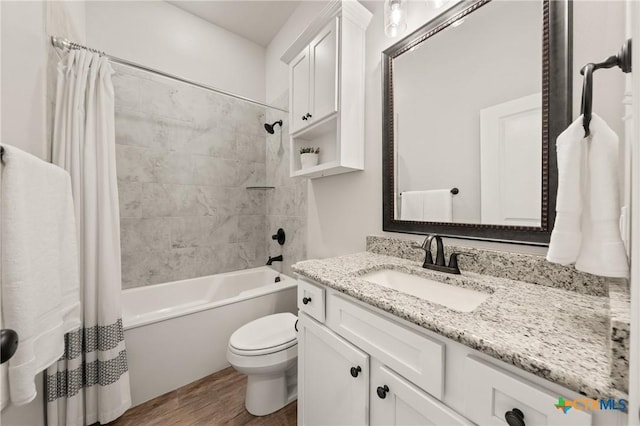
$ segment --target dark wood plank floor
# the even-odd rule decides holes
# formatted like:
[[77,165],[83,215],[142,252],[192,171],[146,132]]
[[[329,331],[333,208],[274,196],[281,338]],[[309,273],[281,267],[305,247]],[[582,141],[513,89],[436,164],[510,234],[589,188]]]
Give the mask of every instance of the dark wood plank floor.
[[121,417],[107,426],[121,426],[216,425],[287,426],[295,426],[297,422],[297,403],[295,402],[268,416],[256,417],[247,412],[244,406],[244,400],[247,380],[245,376],[237,372],[230,367],[207,377],[130,409]]

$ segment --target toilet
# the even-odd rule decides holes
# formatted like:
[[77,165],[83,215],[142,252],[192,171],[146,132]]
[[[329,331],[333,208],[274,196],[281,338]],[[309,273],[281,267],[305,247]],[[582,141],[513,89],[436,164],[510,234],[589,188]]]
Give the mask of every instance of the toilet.
[[230,338],[227,353],[227,359],[234,369],[248,376],[245,405],[248,412],[257,416],[263,416],[274,412],[285,406],[297,398],[297,341],[295,325],[297,317],[290,313],[279,313],[260,318],[245,324],[234,332]]

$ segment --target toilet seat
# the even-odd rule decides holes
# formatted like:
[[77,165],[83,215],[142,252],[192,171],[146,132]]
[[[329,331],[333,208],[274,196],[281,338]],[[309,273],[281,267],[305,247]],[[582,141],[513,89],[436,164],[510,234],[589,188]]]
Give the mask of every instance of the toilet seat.
[[286,350],[297,344],[297,340],[295,328],[296,316],[290,313],[280,313],[263,317],[250,322],[241,327],[233,333],[229,341],[229,351],[237,355],[250,356],[254,356],[271,354]]

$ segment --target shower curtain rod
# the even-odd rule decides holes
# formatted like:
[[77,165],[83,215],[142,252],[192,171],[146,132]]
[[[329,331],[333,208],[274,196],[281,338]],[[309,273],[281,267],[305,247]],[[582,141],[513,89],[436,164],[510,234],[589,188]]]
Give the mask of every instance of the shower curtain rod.
[[158,70],[114,56],[107,54],[104,52],[75,43],[61,37],[51,36],[51,42],[54,47],[62,49],[83,49],[97,53],[109,59],[111,62],[131,67],[151,73],[200,88],[217,93],[232,97],[252,104],[277,110],[288,113],[288,110],[270,105],[245,97],[197,82],[174,75]]

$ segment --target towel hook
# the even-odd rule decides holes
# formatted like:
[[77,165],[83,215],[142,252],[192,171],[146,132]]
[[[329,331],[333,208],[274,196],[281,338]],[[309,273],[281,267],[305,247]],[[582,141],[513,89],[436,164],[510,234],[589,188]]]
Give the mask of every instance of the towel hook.
[[631,72],[632,67],[631,54],[632,40],[628,39],[622,46],[617,55],[610,56],[602,62],[598,63],[589,63],[582,68],[579,73],[584,76],[583,85],[581,111],[583,118],[583,127],[585,131],[585,138],[590,135],[590,123],[592,116],[593,73],[595,71],[599,69],[606,68],[619,67],[625,73]]

